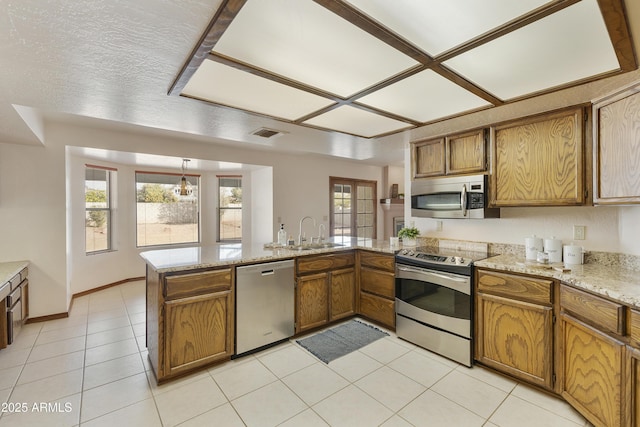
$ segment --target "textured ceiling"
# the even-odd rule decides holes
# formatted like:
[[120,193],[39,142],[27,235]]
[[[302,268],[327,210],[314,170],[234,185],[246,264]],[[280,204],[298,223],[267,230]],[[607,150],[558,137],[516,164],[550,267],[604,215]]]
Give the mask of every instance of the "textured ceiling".
[[[221,1],[197,0],[186,2],[182,0],[113,0],[106,2],[102,0],[69,1],[65,0],[21,0],[0,3],[0,75],[0,143],[41,145],[45,121],[51,120],[86,126],[99,126],[153,134],[164,131],[170,138],[192,138],[205,143],[234,145],[244,148],[258,147],[278,151],[319,154],[359,160],[377,164],[401,161],[403,144],[412,136],[409,130],[381,138],[365,138],[342,132],[331,132],[274,118],[167,94],[176,78],[221,5]],[[636,12],[630,16],[632,32],[640,33],[640,12],[636,0],[625,0],[628,9]],[[286,134],[267,140],[250,134],[263,127],[281,130]],[[428,83],[429,74],[414,77]],[[636,51],[640,44],[635,40]],[[414,117],[419,121],[425,117]]]

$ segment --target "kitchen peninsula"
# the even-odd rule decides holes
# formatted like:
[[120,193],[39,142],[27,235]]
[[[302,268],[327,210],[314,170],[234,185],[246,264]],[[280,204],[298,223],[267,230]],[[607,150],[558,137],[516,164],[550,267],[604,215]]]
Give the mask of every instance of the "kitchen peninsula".
[[[383,266],[380,272],[392,294],[393,282],[387,279],[393,268],[393,251],[388,242],[368,239],[332,239],[329,246],[299,249],[287,247],[266,248],[260,245],[223,244],[212,246],[147,251],[140,254],[146,262],[146,340],[150,361],[159,383],[213,363],[230,359],[235,353],[235,289],[236,267],[282,260],[296,260],[299,287],[296,291],[296,303],[297,317],[309,318],[308,329],[360,312],[360,292],[365,296],[364,314],[386,326],[393,327],[393,298],[385,297],[361,290],[358,281],[360,252],[366,252],[385,261],[381,263],[368,257],[363,261]],[[324,291],[323,305],[308,309],[304,304],[307,286],[315,296],[320,288]],[[336,298],[350,301],[349,307],[342,310],[342,303],[338,304]],[[296,334],[306,328],[302,323],[297,324]],[[334,315],[331,309],[341,306],[341,312]],[[371,273],[377,272],[375,268],[367,267]],[[374,310],[369,307],[381,307]]]

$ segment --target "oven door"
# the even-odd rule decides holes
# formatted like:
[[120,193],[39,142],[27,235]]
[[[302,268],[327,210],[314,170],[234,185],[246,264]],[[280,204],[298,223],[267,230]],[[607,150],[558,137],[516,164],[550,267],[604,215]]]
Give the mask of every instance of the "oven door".
[[455,334],[467,338],[471,339],[471,281],[470,277],[396,263],[396,313],[423,323]]

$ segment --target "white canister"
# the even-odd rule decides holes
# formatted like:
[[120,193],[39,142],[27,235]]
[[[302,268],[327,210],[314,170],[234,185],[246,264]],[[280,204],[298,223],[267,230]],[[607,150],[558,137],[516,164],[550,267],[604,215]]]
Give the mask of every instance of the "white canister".
[[535,261],[537,258],[537,253],[543,251],[543,239],[532,235],[534,236],[525,238],[525,246],[526,260],[530,260]]
[[583,264],[584,259],[583,258],[583,247],[576,245],[565,245],[563,249],[563,255],[565,264],[573,264],[571,265]]
[[549,257],[549,262],[552,263],[562,262],[563,250],[562,241],[554,236],[550,239],[544,239],[544,252],[548,253]]

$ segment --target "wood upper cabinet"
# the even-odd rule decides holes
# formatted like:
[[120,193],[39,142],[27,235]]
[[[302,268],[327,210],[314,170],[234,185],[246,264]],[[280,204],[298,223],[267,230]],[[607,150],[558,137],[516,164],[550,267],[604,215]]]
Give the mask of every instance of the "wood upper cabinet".
[[444,138],[430,140],[412,143],[411,157],[412,159],[412,177],[413,179],[444,175],[446,171],[445,161],[446,151]]
[[296,260],[297,275],[296,282],[296,333],[315,328],[335,320],[352,315],[356,313],[356,287],[355,256],[354,252],[342,253],[301,257]]
[[446,138],[446,171],[447,175],[472,173],[486,171],[486,145],[485,130],[481,129],[470,132],[450,136]]
[[625,333],[625,308],[620,304],[562,285],[560,301],[561,308],[562,352],[563,367],[562,372],[562,396],[594,425],[611,427],[628,425],[627,419],[628,415],[627,408],[629,402],[627,376],[628,363],[625,344],[619,335]]
[[586,199],[584,184],[585,176],[584,158],[586,109],[581,107],[523,119],[491,127],[492,170],[490,176],[489,205],[495,207],[518,206],[549,206],[580,205],[585,203]]
[[367,251],[359,251],[359,286],[360,290],[359,295],[359,313],[368,318],[390,328],[395,329],[395,259],[393,254],[386,254]]
[[476,275],[476,323],[475,358],[481,363],[513,376],[549,390],[554,390],[553,374],[554,370],[554,326],[553,322],[554,310],[552,303],[554,284],[552,280],[503,273],[478,269]]
[[635,86],[594,104],[594,204],[640,204],[640,83]]
[[484,128],[440,138],[414,142],[411,149],[412,167],[412,178],[417,179],[437,176],[473,173],[486,171],[486,141]]
[[173,377],[214,362],[228,359],[234,354],[234,315],[233,268],[227,268],[202,271],[193,273],[159,274],[147,267],[147,346],[151,363],[159,383]]

